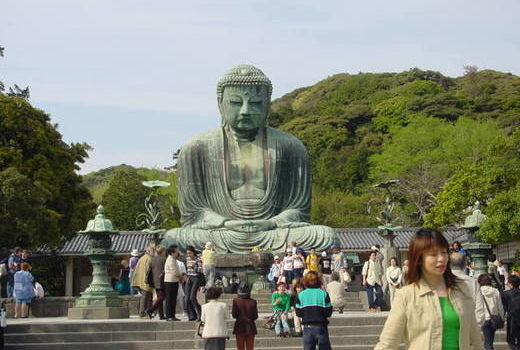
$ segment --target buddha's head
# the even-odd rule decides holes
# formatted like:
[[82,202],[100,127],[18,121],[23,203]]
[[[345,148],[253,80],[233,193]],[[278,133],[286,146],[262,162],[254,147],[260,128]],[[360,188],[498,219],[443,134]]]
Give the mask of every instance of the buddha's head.
[[252,134],[256,134],[259,128],[265,126],[269,110],[272,90],[271,82],[261,70],[251,65],[239,65],[230,69],[219,81],[217,87],[217,94],[219,110],[221,115],[224,126],[228,126],[237,133]]

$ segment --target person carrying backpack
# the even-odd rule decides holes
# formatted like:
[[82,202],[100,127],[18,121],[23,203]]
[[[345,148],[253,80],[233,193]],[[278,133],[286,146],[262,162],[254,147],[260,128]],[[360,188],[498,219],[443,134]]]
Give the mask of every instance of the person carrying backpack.
[[520,277],[514,275],[510,275],[507,280],[508,284],[511,289],[505,291],[502,295],[502,300],[506,314],[506,338],[510,348],[513,350],[520,350]]

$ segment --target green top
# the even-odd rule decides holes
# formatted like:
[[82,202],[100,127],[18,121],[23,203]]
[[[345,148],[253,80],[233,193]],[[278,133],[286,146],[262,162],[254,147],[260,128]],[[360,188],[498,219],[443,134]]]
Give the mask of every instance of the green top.
[[272,310],[275,311],[279,310],[282,311],[289,311],[290,305],[290,298],[289,294],[285,293],[286,294],[281,294],[276,292],[272,294],[272,304],[274,304],[277,299],[277,298],[281,297],[282,301],[277,304],[272,306]]
[[460,326],[459,319],[458,315],[450,301],[448,297],[439,297],[442,315],[443,325],[442,350],[459,350],[459,332]]

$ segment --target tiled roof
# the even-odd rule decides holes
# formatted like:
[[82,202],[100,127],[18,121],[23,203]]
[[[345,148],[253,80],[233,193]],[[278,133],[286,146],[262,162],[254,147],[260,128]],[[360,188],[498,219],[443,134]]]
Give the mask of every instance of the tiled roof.
[[[378,244],[383,247],[384,242],[383,238],[378,233],[378,228],[339,228],[335,229],[339,240],[339,246],[341,249],[352,250],[369,250],[371,246]],[[411,238],[419,228],[403,228],[396,231],[396,236],[394,240],[394,245],[400,249],[407,249]],[[467,230],[459,228],[448,228],[443,232],[450,243],[456,240],[463,242],[467,241]]]
[[[123,231],[116,235],[111,235],[112,239],[112,250],[117,254],[129,254],[132,249],[138,249],[141,253],[149,245],[153,238],[153,234],[140,231]],[[88,244],[88,236],[84,234],[78,234],[66,242],[62,247],[57,249],[56,251],[58,255],[82,255],[87,248]],[[40,254],[45,254],[51,251],[50,247],[44,246],[44,247],[37,249],[35,253]]]
[[[352,250],[356,251],[369,250],[371,246],[378,244],[383,247],[384,241],[378,233],[377,228],[335,228],[339,242],[339,248],[346,250]],[[140,231],[123,231],[118,235],[112,235],[112,250],[117,254],[129,254],[132,249],[138,249],[141,253],[149,245],[153,238],[153,234]],[[69,256],[74,255],[81,255],[87,249],[88,243],[88,236],[83,234],[78,234],[56,250],[57,254]],[[393,243],[400,249],[407,249],[410,239],[419,228],[403,228],[396,231],[396,237]],[[467,241],[467,231],[459,228],[450,228],[444,231],[446,237],[450,243],[456,240],[463,242]],[[51,251],[50,247],[44,246],[35,251],[36,254],[45,254]]]

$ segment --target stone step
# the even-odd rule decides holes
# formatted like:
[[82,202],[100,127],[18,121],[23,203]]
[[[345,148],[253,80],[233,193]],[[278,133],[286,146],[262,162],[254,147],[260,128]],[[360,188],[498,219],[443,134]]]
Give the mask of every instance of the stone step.
[[[189,339],[194,337],[195,332],[195,328],[183,330],[168,330],[146,331],[141,330],[105,332],[106,331],[90,332],[64,332],[22,333],[11,333],[4,335],[7,343],[15,344],[48,342],[53,343],[70,343],[96,341],[103,341],[164,340]],[[383,326],[367,325],[365,326],[329,326],[329,332],[330,336],[345,335],[364,335],[379,336]],[[258,328],[258,337],[270,337],[274,335],[273,331],[261,328]],[[232,335],[232,327],[227,331]]]
[[[5,350],[68,350],[72,349],[77,350],[129,350],[174,349],[178,350],[187,349],[203,349],[203,340],[199,338],[187,340],[177,341],[143,341],[121,342],[107,342],[69,343],[45,343],[5,344]],[[377,338],[372,336],[363,337],[359,336],[342,336],[331,338],[331,343],[334,349],[342,348],[351,350],[373,348],[377,341]],[[255,349],[297,349],[302,347],[302,338],[281,338],[273,337],[267,338],[257,337],[255,340]],[[505,350],[509,348],[505,342],[495,342],[495,350]],[[233,337],[227,343],[227,348],[232,349],[236,348],[236,343]]]
[[[136,327],[140,331],[161,331],[194,330],[198,324],[192,321],[170,322],[155,320],[144,320],[128,319],[130,320],[104,322],[96,321],[74,322],[69,321],[52,323],[24,323],[8,324],[6,331],[6,335],[24,333],[69,333],[135,331]],[[382,313],[377,315],[372,314],[368,318],[359,313],[353,317],[346,315],[334,315],[330,319],[330,326],[365,326],[369,325],[376,326],[382,326],[386,319],[386,313]],[[259,319],[256,323],[258,329],[261,329],[262,318],[268,315],[260,315]],[[227,328],[231,329],[234,324],[235,320],[227,320]]]
[[[161,341],[192,340],[195,334],[195,329],[190,330],[168,331],[157,331],[107,332],[85,333],[37,333],[25,334],[23,333],[6,335],[5,340],[7,344],[44,343],[72,343],[103,342],[125,341],[129,342],[134,341]],[[335,339],[342,336],[362,337],[367,340],[369,337],[377,339],[382,330],[382,326],[378,327],[370,326],[355,326],[349,327],[337,326],[333,326],[328,328],[330,337]],[[265,339],[274,337],[274,333],[272,330],[258,329],[257,339]],[[506,342],[506,336],[505,332],[496,332],[495,339],[496,342]],[[229,334],[232,335],[232,329],[229,329]],[[358,338],[350,338],[354,342]]]

